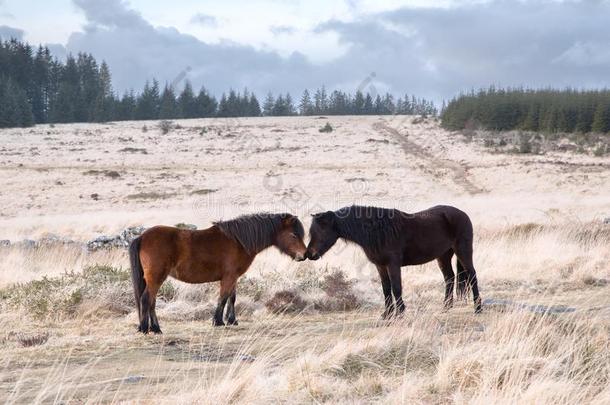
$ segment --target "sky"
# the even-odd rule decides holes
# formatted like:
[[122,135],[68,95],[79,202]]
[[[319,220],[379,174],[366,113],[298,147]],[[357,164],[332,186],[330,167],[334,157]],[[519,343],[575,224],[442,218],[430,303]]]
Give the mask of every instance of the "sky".
[[413,94],[438,101],[451,98],[460,92],[487,86],[565,87],[586,88],[610,87],[610,0],[480,0],[476,1],[370,0],[226,0],[222,1],[200,0],[46,0],[0,0],[0,38],[17,37],[34,44],[46,44],[60,59],[69,53],[87,52],[108,63],[112,72],[114,88],[119,94],[133,87],[137,91],[151,78],[180,86],[188,79],[196,89],[203,85],[217,95],[231,88],[238,90],[246,88],[259,94],[288,92],[297,99],[305,88],[312,89],[325,85],[329,90],[338,89],[352,93],[359,89],[373,93]]

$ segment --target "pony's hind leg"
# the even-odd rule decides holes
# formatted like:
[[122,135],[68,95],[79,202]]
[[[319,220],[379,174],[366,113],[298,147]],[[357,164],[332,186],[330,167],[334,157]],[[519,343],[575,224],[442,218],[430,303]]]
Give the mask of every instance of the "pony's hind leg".
[[238,321],[236,319],[235,309],[236,295],[236,288],[234,287],[230,295],[228,300],[227,315],[227,324],[230,325],[238,325]]
[[150,316],[150,318],[151,324],[150,329],[153,333],[157,334],[161,334],[162,332],[160,328],[159,321],[158,321],[155,308],[156,308],[156,297],[157,293],[156,291],[154,295],[153,296],[151,292]]
[[[463,267],[463,270],[465,274],[467,284],[472,291],[475,310],[475,313],[479,313],[482,311],[481,304],[481,299],[479,293],[476,272],[473,263],[472,254],[473,256],[472,244],[472,240],[465,240],[457,243],[455,252],[459,261]],[[460,280],[460,273],[458,269],[458,283]]]
[[445,282],[445,288],[444,309],[450,309],[453,305],[453,292],[455,281],[455,275],[452,267],[451,260],[454,254],[453,250],[451,249],[445,253],[437,259],[438,264],[443,274]]
[[388,267],[381,265],[376,265],[380,278],[382,286],[384,297],[384,303],[385,309],[381,317],[383,319],[389,319],[394,313],[394,303],[392,298],[392,294],[390,278],[388,272]]
[[457,281],[456,288],[456,295],[458,300],[467,300],[466,292],[468,285],[468,273],[464,267],[459,259],[457,261],[457,272],[456,277]]
[[139,315],[140,323],[137,331],[147,334],[149,331],[150,307],[150,301],[149,288],[147,285],[140,298],[140,303],[139,307],[140,311]]
[[147,285],[141,297],[140,304],[140,326],[137,330],[146,334],[150,331],[154,333],[161,333],[161,331],[155,310],[156,304],[156,297],[159,287],[157,284],[148,284]]

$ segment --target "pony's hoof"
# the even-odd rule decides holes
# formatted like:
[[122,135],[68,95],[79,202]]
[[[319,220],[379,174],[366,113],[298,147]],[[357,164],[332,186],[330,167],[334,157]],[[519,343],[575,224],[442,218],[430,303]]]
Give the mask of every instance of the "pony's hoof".
[[391,320],[393,315],[393,313],[389,312],[385,312],[381,314],[380,319],[380,320],[384,321]]
[[137,333],[138,332],[145,334],[148,334],[149,331],[148,328],[145,328],[141,325],[139,325],[137,329]]
[[160,328],[158,327],[151,327],[151,332],[153,332],[155,334],[162,334],[162,332]]
[[216,327],[221,326],[225,326],[225,323],[221,320],[213,319],[212,324],[212,325]]
[[238,326],[238,321],[235,319],[228,319],[227,321],[227,325],[234,326]]
[[482,313],[482,309],[479,305],[479,307],[476,307],[474,311],[475,314],[480,314]]

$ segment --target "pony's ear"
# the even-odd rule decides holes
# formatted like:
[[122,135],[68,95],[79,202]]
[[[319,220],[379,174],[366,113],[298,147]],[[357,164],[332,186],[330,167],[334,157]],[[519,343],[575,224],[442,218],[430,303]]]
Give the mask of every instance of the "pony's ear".
[[298,218],[292,215],[286,215],[282,220],[283,225],[288,226],[294,225],[298,220]]
[[335,217],[335,213],[332,211],[326,211],[326,212],[315,214],[313,214],[314,219],[321,223],[326,223],[330,224],[334,223]]

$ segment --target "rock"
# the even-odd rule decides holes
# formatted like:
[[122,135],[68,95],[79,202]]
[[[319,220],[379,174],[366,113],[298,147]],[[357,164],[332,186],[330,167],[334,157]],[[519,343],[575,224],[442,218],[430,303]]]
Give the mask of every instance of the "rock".
[[578,150],[579,146],[575,143],[570,141],[570,140],[564,138],[564,139],[560,140],[558,144],[557,145],[557,149],[560,151],[574,151]]
[[27,249],[31,249],[36,247],[37,245],[36,241],[30,239],[26,239],[17,243],[18,246]]
[[0,240],[0,247],[7,247],[11,246],[11,244],[10,240]]
[[179,223],[174,226],[180,229],[191,230],[197,230],[197,226],[193,224],[181,223]]
[[603,221],[604,224],[609,225],[610,225],[610,217],[606,217]]
[[88,242],[87,245],[88,250],[93,250],[117,248],[127,248],[132,241],[144,232],[146,228],[141,226],[127,228],[117,235],[113,236],[102,235]]
[[131,375],[126,377],[121,381],[131,384],[136,383],[137,383],[143,380],[144,380],[145,377],[142,375]]
[[70,239],[64,238],[54,234],[47,234],[42,237],[36,242],[38,246],[43,245],[63,245],[73,244],[78,243]]

